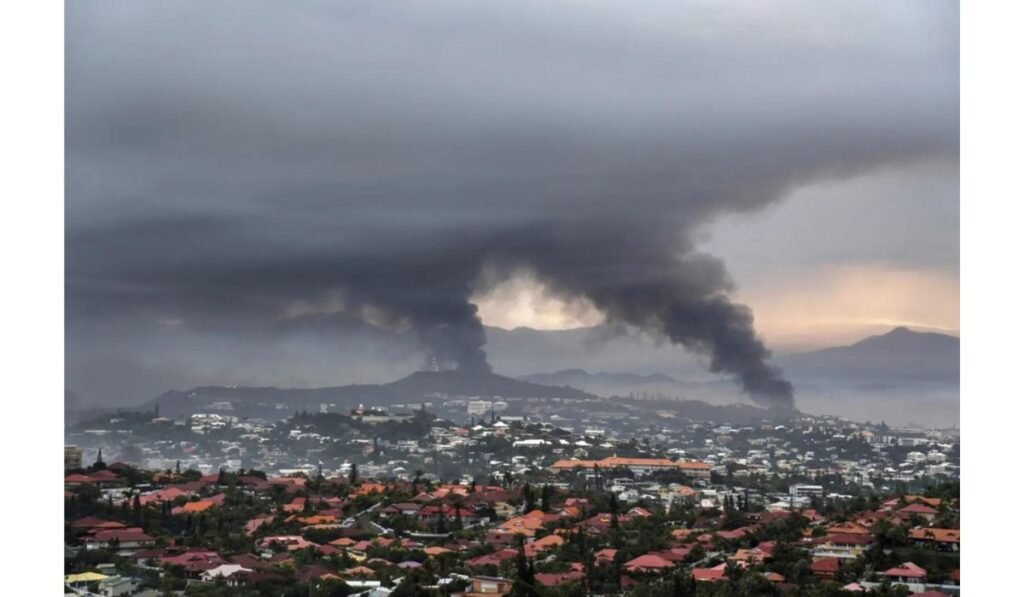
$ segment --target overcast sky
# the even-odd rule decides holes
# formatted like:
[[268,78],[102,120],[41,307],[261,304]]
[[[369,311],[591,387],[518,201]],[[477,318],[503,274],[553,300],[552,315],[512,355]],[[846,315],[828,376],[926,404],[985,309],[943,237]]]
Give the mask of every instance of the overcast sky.
[[67,4],[67,287],[69,376],[105,376],[85,355],[144,336],[158,349],[161,329],[178,328],[219,338],[236,338],[292,318],[343,312],[386,328],[411,330],[432,358],[463,368],[487,367],[482,323],[503,326],[572,327],[610,319],[646,329],[703,354],[754,393],[779,390],[764,347],[823,345],[897,323],[955,331],[958,325],[958,5],[940,0],[885,2],[529,2],[364,2],[72,2]]

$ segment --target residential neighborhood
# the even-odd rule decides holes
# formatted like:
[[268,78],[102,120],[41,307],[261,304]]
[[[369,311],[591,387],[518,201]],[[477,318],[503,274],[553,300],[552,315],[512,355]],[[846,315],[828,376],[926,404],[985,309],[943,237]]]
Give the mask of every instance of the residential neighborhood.
[[[169,420],[156,413],[121,413],[92,421],[67,435],[77,439],[86,464],[65,470],[65,593],[81,595],[874,595],[959,595],[959,444],[952,430],[897,429],[827,417],[806,417],[741,425],[629,415],[606,419],[591,411],[570,419],[563,406],[531,416],[462,413],[468,420],[441,418],[423,404],[404,413],[359,407],[348,412],[298,413],[276,422],[225,419],[223,425],[209,426],[213,416]],[[437,410],[453,409],[439,400]]]

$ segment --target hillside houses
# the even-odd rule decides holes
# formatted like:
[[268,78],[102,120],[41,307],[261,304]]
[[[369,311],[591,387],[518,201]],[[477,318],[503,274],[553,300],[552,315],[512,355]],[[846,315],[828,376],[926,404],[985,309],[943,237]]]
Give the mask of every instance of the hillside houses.
[[[811,417],[784,425],[728,425],[688,422],[673,427],[632,414],[621,420],[587,411],[585,424],[573,427],[570,411],[562,409],[558,424],[533,422],[530,415],[467,424],[441,419],[421,410],[412,416],[370,422],[338,413],[298,413],[278,425],[212,428],[185,441],[154,440],[171,466],[154,471],[123,465],[65,471],[69,575],[92,571],[79,549],[138,567],[137,584],[156,572],[167,583],[224,583],[244,589],[257,583],[342,583],[352,590],[389,592],[404,580],[469,593],[515,582],[520,558],[532,566],[537,586],[618,595],[671,576],[699,586],[726,586],[747,575],[783,594],[814,584],[873,586],[885,580],[948,591],[959,566],[959,501],[954,477],[928,478],[926,466],[958,462],[956,442],[931,440],[925,445],[874,444],[866,440],[874,427],[831,418]],[[209,455],[222,451],[235,459],[242,456],[269,468],[218,468]],[[927,571],[924,582],[909,576],[881,574],[909,562]],[[887,468],[910,480],[896,492],[883,489],[895,478]],[[642,431],[643,435],[624,435],[625,424]],[[160,423],[153,434],[175,427]]]

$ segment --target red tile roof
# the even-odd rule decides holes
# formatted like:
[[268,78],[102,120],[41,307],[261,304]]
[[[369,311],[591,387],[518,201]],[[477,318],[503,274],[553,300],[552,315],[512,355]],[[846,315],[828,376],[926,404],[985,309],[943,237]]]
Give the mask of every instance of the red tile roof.
[[93,542],[106,543],[117,540],[119,543],[138,542],[155,542],[154,538],[146,534],[141,528],[135,527],[127,528],[104,530],[97,531],[88,541]]
[[871,535],[871,529],[855,522],[843,522],[827,527],[826,531],[831,534],[856,534]]
[[71,527],[74,528],[87,529],[112,525],[116,525],[119,527],[126,527],[121,523],[113,521],[109,521],[99,518],[90,516],[88,517],[80,518],[71,522]]
[[187,569],[196,571],[210,569],[226,563],[216,551],[208,550],[191,550],[180,554],[161,557],[158,562],[163,565],[181,566]]
[[480,556],[470,559],[466,563],[467,565],[473,567],[489,565],[499,566],[504,561],[513,558],[517,556],[517,550],[513,549],[503,549],[493,553]]
[[661,557],[671,562],[680,562],[686,559],[692,550],[692,547],[688,546],[686,547],[677,547],[650,553]]
[[721,580],[725,577],[725,572],[726,566],[724,563],[711,568],[694,568],[692,571],[692,575],[695,581],[702,582],[713,582]]
[[90,479],[95,482],[107,482],[120,480],[120,477],[115,473],[111,471],[107,470],[102,470],[91,473],[89,476]]
[[838,545],[870,545],[873,541],[873,537],[868,535],[854,534],[829,534],[824,537],[823,543],[830,543]]
[[764,541],[755,546],[760,550],[769,556],[773,555],[776,547],[777,543],[776,541]]
[[960,543],[960,529],[930,528],[914,528],[909,531],[908,535],[911,539],[920,540],[933,541],[941,543]]
[[811,572],[833,574],[839,571],[841,564],[839,558],[831,557],[825,557],[817,560],[811,563],[810,568]]
[[624,564],[624,569],[629,572],[640,572],[662,570],[675,567],[675,563],[670,561],[659,555],[649,553],[630,560]]
[[919,503],[913,503],[899,510],[900,513],[930,515],[934,515],[939,514],[937,510],[929,506]]
[[579,581],[585,578],[585,574],[578,571],[572,571],[561,573],[536,573],[534,579],[540,584],[544,586],[551,587],[558,586]]
[[710,465],[702,462],[675,462],[669,459],[661,458],[631,458],[613,456],[598,460],[559,460],[550,467],[555,470],[570,470],[578,468],[611,468],[646,467],[664,469],[677,468],[681,470],[710,470]]
[[885,571],[883,575],[890,577],[923,578],[927,575],[926,571],[922,568],[911,562],[905,562],[899,566],[891,568]]
[[274,516],[258,516],[249,520],[245,525],[244,529],[247,535],[252,535],[259,527],[272,521]]
[[739,539],[744,537],[750,529],[746,527],[742,527],[734,530],[721,530],[716,533],[716,535],[726,540]]

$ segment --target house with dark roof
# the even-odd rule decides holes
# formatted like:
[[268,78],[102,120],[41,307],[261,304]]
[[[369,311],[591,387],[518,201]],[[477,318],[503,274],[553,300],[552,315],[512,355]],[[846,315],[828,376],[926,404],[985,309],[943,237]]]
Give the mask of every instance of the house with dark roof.
[[406,516],[415,516],[421,508],[421,505],[413,502],[403,502],[389,505],[382,509],[382,513],[390,515],[399,514]]
[[317,565],[308,565],[298,569],[295,574],[295,578],[300,582],[307,583],[312,580],[321,580],[342,579],[341,575],[325,567]]

